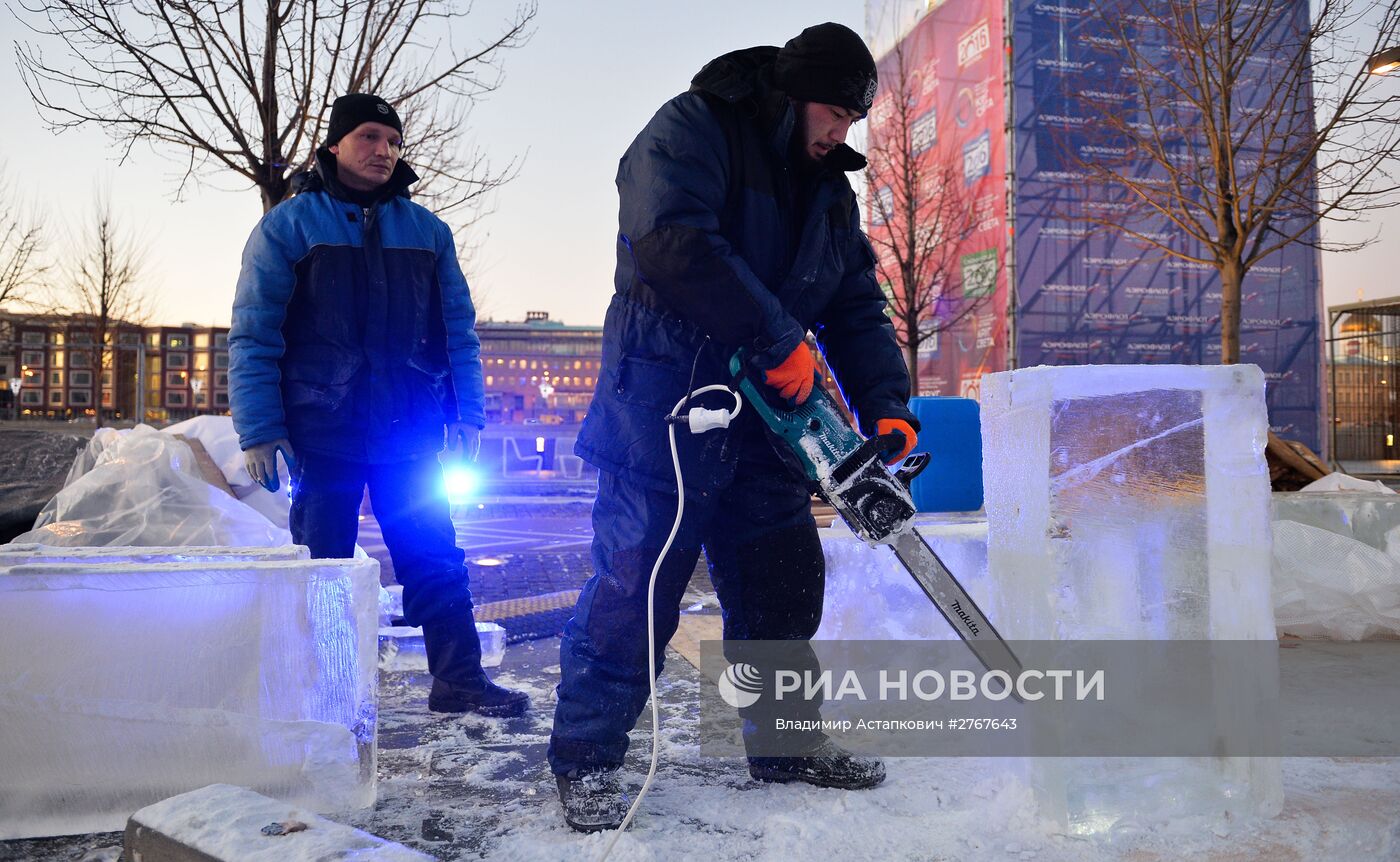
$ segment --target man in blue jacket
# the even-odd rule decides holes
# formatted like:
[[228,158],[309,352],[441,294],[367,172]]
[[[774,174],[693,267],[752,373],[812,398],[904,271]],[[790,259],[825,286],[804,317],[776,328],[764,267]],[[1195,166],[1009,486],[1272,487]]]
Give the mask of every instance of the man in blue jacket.
[[419,178],[400,157],[403,127],[393,107],[375,94],[350,94],[336,99],[315,171],[300,176],[300,193],[270,210],[255,228],[244,251],[230,334],[230,406],[250,475],[272,492],[279,487],[277,452],[282,452],[290,471],[292,536],[317,558],[352,557],[358,530],[358,509],[366,485],[404,593],[404,617],[410,626],[422,626],[432,682],[428,703],[430,710],[504,716],[524,713],[529,697],[494,685],[483,672],[463,551],[457,548],[437,455],[445,443],[474,460],[485,423],[483,384],[474,310],[448,225],[409,199],[408,186]]
[[[918,424],[908,409],[909,379],[873,271],[874,259],[846,173],[863,169],[867,161],[843,142],[851,124],[867,114],[876,89],[875,64],[859,35],[832,22],[806,29],[782,48],[760,47],[729,53],[704,66],[687,92],[664,104],[624,154],[617,175],[620,205],[615,292],[605,320],[602,373],[575,451],[601,470],[593,514],[595,575],[585,586],[561,644],[561,677],[549,756],[568,824],[583,831],[617,827],[627,808],[618,777],[630,731],[648,698],[646,596],[651,572],[676,516],[677,498],[665,417],[690,388],[729,382],[728,359],[741,346],[749,352],[752,372],[795,403],[805,400],[813,384],[815,361],[804,339],[812,331],[866,435],[901,430],[910,451]],[[685,489],[685,517],[657,579],[654,609],[658,659],[677,626],[679,603],[702,547],[724,612],[724,638],[810,640],[821,617],[824,565],[806,485],[786,470],[751,408],[726,430],[677,436]],[[875,786],[885,775],[879,759],[853,756],[818,733],[781,741],[787,756],[770,756],[772,736],[751,721],[746,724],[750,774],[763,781],[795,781],[852,789]]]

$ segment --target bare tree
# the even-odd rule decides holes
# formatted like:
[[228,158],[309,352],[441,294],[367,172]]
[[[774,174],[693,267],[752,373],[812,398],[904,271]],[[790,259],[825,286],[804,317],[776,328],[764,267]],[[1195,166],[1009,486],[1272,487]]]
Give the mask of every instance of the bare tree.
[[150,316],[151,298],[140,278],[146,254],[145,244],[122,227],[113,213],[109,195],[97,194],[88,221],[70,243],[72,257],[64,267],[58,306],[76,324],[86,324],[89,347],[79,342],[69,345],[69,374],[82,356],[93,370],[93,401],[98,428],[104,423],[101,398],[103,372],[110,372],[115,393],[119,385],[117,348],[119,331],[127,325],[144,325]]
[[[1400,153],[1400,87],[1366,73],[1365,58],[1400,41],[1400,4],[1316,0],[1310,5],[1292,0],[1100,0],[1094,24],[1110,35],[1103,90],[1077,94],[1105,146],[1094,147],[1092,158],[1073,151],[1068,158],[1093,181],[1116,191],[1127,208],[1110,220],[1083,214],[1079,217],[1118,230],[1161,254],[1216,269],[1221,282],[1222,363],[1239,362],[1242,283],[1252,267],[1291,243],[1311,243],[1321,219],[1352,220],[1400,201],[1395,159]],[[1147,226],[1154,223],[1175,228],[1167,236]],[[1327,246],[1336,250],[1355,250],[1362,243]]]
[[38,313],[43,311],[41,285],[49,267],[42,259],[45,236],[45,222],[38,212],[19,197],[6,169],[0,165],[0,308]]
[[47,122],[56,130],[92,122],[104,128],[121,147],[124,160],[138,141],[172,148],[182,156],[177,195],[202,176],[234,173],[259,189],[265,211],[290,195],[292,175],[312,166],[334,96],[349,92],[376,92],[398,108],[408,134],[405,156],[424,177],[419,189],[438,213],[476,202],[514,174],[515,162],[495,172],[480,151],[460,143],[472,104],[500,85],[502,53],[527,41],[536,9],[534,0],[525,0],[485,38],[470,38],[452,31],[471,12],[470,5],[448,0],[135,0],[119,3],[96,0],[18,0],[21,18],[40,39],[64,44],[66,60],[50,60],[39,43],[17,43],[18,65],[25,84]]
[[919,392],[918,349],[923,342],[953,327],[987,301],[993,292],[987,285],[963,285],[960,270],[961,256],[982,220],[962,173],[961,156],[934,144],[932,115],[919,114],[918,95],[901,44],[895,47],[894,80],[890,88],[888,119],[869,130],[867,184],[872,227],[868,234],[876,253],[876,276],[888,286],[897,339],[904,350],[914,392]]

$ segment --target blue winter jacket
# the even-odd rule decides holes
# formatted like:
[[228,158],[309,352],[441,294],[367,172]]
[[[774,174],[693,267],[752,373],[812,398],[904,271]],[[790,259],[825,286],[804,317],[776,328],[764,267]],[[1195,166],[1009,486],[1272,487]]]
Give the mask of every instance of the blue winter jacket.
[[365,207],[336,180],[334,156],[323,148],[318,154],[318,168],[298,194],[267,212],[247,240],[235,299],[230,336],[230,407],[242,448],[286,437],[295,449],[364,462],[386,463],[438,452],[443,446],[445,422],[459,420],[484,427],[484,391],[474,310],[448,225],[407,197],[407,187],[418,178],[402,161],[376,201]]
[[[739,346],[749,349],[759,370],[777,367],[812,331],[863,431],[869,435],[880,418],[901,418],[919,428],[907,406],[910,382],[874,272],[874,254],[860,227],[856,198],[844,172],[865,168],[866,159],[844,144],[831,153],[814,175],[804,177],[792,167],[788,151],[796,117],[787,97],[770,84],[777,48],[761,47],[727,54],[711,62],[695,77],[690,90],[663,105],[621,158],[617,176],[620,203],[615,292],[605,320],[602,371],[575,450],[591,463],[660,489],[675,488],[664,417],[685,393],[695,366],[694,386],[729,382],[728,359]],[[740,417],[747,426],[703,435],[677,434],[686,485],[704,495],[732,479],[741,448],[762,444],[751,410]]]

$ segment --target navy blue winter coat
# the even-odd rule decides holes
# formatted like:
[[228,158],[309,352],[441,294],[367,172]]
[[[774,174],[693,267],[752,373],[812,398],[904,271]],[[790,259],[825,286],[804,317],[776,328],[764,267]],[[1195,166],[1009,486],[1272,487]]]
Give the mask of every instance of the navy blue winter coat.
[[[812,330],[865,434],[873,433],[876,419],[901,418],[919,427],[907,407],[910,382],[874,273],[874,254],[861,229],[856,199],[845,172],[863,169],[866,159],[844,144],[829,154],[815,175],[804,178],[793,168],[788,154],[796,117],[788,98],[770,84],[777,48],[761,47],[726,54],[707,65],[693,80],[691,90],[665,103],[622,156],[617,176],[620,204],[615,292],[605,320],[602,372],[575,451],[592,464],[662,489],[675,487],[664,416],[684,396],[698,350],[695,386],[728,382],[727,360],[739,346],[748,348],[758,369],[775,368]],[[739,450],[760,437],[753,426],[699,435],[677,434],[687,487],[704,494],[730,482]],[[752,426],[752,410],[740,416]]]
[[401,161],[376,202],[364,207],[336,180],[334,156],[323,148],[318,154],[318,169],[299,193],[266,213],[246,243],[234,306],[230,336],[230,407],[242,448],[286,437],[295,450],[384,464],[437,452],[443,447],[445,422],[459,420],[485,427],[484,391],[474,310],[449,227],[427,209],[408,200],[407,187],[418,177]]

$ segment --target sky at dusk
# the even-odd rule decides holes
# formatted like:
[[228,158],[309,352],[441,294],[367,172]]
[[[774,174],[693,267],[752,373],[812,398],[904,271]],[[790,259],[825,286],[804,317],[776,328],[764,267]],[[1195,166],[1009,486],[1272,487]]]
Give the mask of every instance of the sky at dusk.
[[[570,324],[599,324],[612,292],[617,199],[613,182],[619,156],[662,102],[685,89],[691,76],[710,58],[735,48],[783,42],[808,25],[832,19],[863,31],[863,0],[709,0],[705,3],[541,0],[532,40],[504,56],[505,82],[471,113],[470,139],[497,165],[524,157],[518,177],[496,193],[491,213],[476,227],[468,273],[484,317],[519,321],[527,311],[544,311]],[[119,151],[99,128],[87,127],[54,135],[45,128],[22,86],[11,56],[0,68],[0,86],[11,98],[0,155],[12,184],[47,213],[60,253],[65,229],[91,213],[96,192],[109,188],[121,224],[141,237],[148,251],[144,275],[157,302],[153,322],[227,325],[244,240],[262,213],[258,193],[232,175],[218,176],[174,199],[180,173],[177,152],[137,147],[125,164],[118,164]],[[1328,305],[1400,294],[1394,273],[1400,262],[1400,210],[1389,210],[1370,223],[1333,234],[1345,239],[1380,234],[1382,241],[1357,254],[1323,256],[1324,299]],[[493,22],[506,16],[516,5],[508,0],[477,0],[471,21]],[[8,12],[0,12],[0,31],[7,47],[27,35]]]

